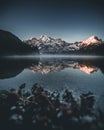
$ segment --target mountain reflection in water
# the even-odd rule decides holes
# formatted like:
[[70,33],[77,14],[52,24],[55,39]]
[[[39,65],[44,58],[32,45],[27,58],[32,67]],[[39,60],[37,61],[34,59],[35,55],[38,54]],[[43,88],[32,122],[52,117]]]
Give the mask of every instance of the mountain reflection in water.
[[17,89],[21,84],[25,83],[26,85],[26,89],[30,89],[33,84],[36,83],[40,84],[42,86],[50,91],[57,90],[61,92],[66,88],[68,88],[75,92],[77,96],[78,95],[82,93],[86,93],[90,90],[97,98],[97,103],[103,110],[104,106],[104,94],[103,96],[104,90],[104,58],[102,57],[71,57],[58,57],[55,56],[51,57],[47,56],[49,57],[41,56],[43,57],[10,57],[0,58],[0,90],[4,89],[9,90],[7,89],[13,88]]
[[90,74],[99,70],[101,70],[102,73],[104,73],[104,58],[94,58],[88,57],[86,58],[82,57],[84,58],[76,57],[78,58],[59,57],[42,57],[43,58],[37,57],[21,58],[22,57],[15,58],[11,57],[7,58],[9,57],[5,58],[1,58],[0,61],[0,79],[3,79],[13,77],[19,74],[20,73],[25,69],[30,69],[31,71],[36,73],[39,72],[42,74],[46,74],[50,72],[54,72],[59,71],[70,68],[77,69],[86,73],[86,74]]
[[32,70],[32,72],[39,72],[43,74],[46,74],[53,71],[59,71],[63,70],[67,68],[68,69],[69,68],[78,69],[88,74],[90,74],[97,71],[99,68],[91,64],[85,63],[81,63],[77,61],[63,60],[65,61],[59,61],[61,62],[57,61],[52,61],[54,62],[50,61],[52,62],[48,61],[44,62],[46,63],[41,62],[37,65],[34,65],[30,66],[30,70]]

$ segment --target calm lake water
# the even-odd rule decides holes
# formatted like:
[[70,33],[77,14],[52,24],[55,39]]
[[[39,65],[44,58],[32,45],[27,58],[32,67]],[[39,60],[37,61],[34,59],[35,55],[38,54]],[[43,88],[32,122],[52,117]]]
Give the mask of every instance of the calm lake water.
[[38,83],[45,88],[49,90],[57,90],[61,92],[66,88],[68,88],[74,92],[76,96],[82,93],[85,93],[90,91],[95,95],[96,99],[96,104],[100,106],[103,110],[104,106],[104,59],[103,57],[89,56],[78,57],[74,56],[48,56],[30,57],[32,56],[24,57],[17,57],[13,56],[15,57],[8,57],[0,58],[0,89],[7,89],[14,88],[18,89],[18,88],[21,84],[26,83],[26,89],[30,89],[34,83]]

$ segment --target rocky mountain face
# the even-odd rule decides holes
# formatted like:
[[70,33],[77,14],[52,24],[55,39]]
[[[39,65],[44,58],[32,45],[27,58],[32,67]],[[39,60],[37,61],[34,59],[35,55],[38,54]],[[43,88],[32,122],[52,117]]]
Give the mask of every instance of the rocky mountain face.
[[29,46],[31,45],[26,44],[23,42],[17,37],[11,33],[7,31],[0,30],[0,55],[7,55],[16,54],[14,55],[23,54],[28,54],[38,52],[38,50],[35,46],[33,47]]
[[89,53],[94,54],[104,54],[104,45],[103,41],[96,36],[92,36],[85,40],[80,42],[70,43],[66,42],[61,39],[56,39],[49,37],[46,35],[41,35],[39,39],[38,39],[34,37],[29,39],[25,41],[25,43],[31,45],[33,48],[33,46],[37,46],[37,47],[39,50],[40,54],[48,54],[46,53],[51,54],[91,54]]

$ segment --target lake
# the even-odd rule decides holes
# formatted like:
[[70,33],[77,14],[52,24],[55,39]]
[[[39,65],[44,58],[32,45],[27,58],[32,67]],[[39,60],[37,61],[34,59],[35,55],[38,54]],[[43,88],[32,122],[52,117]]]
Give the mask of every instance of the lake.
[[67,88],[73,91],[76,97],[82,93],[91,92],[95,95],[96,99],[96,105],[100,107],[103,111],[104,105],[104,57],[96,56],[67,56],[69,55],[63,56],[52,55],[48,56],[44,55],[45,56],[12,56],[4,57],[0,58],[0,89],[6,89],[14,88],[18,89],[18,88],[21,84],[26,83],[26,89],[30,89],[34,83],[38,83],[39,84],[45,88],[51,91],[53,90],[57,90],[62,93],[64,89]]

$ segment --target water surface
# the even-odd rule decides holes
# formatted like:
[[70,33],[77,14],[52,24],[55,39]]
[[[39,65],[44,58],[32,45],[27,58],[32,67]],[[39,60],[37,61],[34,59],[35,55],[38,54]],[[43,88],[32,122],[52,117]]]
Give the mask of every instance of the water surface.
[[34,83],[38,83],[45,88],[49,90],[56,90],[56,89],[61,92],[66,88],[70,88],[74,92],[76,96],[82,93],[85,93],[89,91],[93,92],[96,97],[97,103],[98,104],[102,107],[104,106],[104,102],[103,104],[104,98],[104,58],[102,57],[90,56],[75,57],[77,56],[59,56],[53,55],[55,56],[40,56],[34,57],[28,56],[30,57],[9,57],[1,58],[0,61],[0,89],[6,89],[15,88],[17,89],[21,84],[26,83],[26,88],[29,90]]

